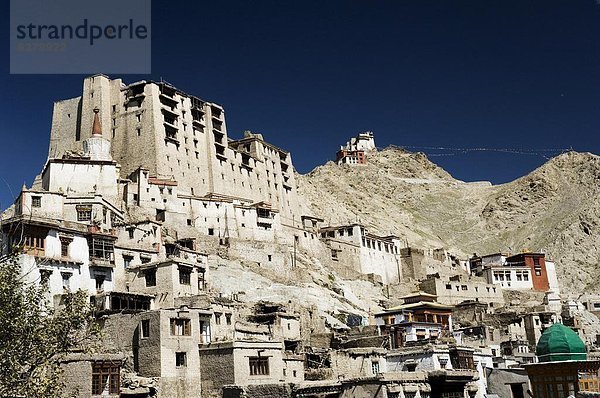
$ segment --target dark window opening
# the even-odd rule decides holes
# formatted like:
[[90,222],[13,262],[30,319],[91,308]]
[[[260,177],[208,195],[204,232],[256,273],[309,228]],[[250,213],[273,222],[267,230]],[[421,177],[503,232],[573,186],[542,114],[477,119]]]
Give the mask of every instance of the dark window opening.
[[142,320],[140,326],[140,337],[142,338],[146,338],[150,337],[150,320]]
[[176,352],[176,367],[186,367],[187,365],[187,353],[185,352]]
[[201,290],[205,290],[206,288],[205,273],[203,270],[199,270],[198,273],[198,289]]
[[171,335],[176,336],[191,336],[191,330],[190,319],[172,318],[170,321],[171,331]]
[[190,285],[191,283],[191,270],[186,268],[179,268],[179,283],[183,285]]
[[77,216],[77,220],[81,222],[88,221],[92,220],[92,206],[87,205],[83,206],[76,206]]
[[268,357],[249,357],[249,362],[250,374],[251,376],[262,375],[269,375],[269,361]]
[[72,239],[71,238],[61,237],[60,239],[59,237],[61,244],[61,256],[64,257],[68,257],[68,251],[69,245],[72,241]]
[[89,252],[90,258],[99,259],[111,262],[111,264],[114,260],[114,243],[112,240],[101,238],[96,237],[88,238]]
[[150,270],[146,270],[144,271],[144,275],[146,286],[147,287],[151,287],[156,286],[156,269],[152,269]]
[[123,255],[124,268],[129,268],[133,259],[133,257],[128,255]]

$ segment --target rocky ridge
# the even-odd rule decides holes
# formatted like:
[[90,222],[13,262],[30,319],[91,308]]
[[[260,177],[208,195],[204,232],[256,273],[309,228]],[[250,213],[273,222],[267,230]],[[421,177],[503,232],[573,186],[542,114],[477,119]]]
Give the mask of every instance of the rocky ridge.
[[355,166],[337,165],[331,161],[298,178],[299,192],[307,210],[333,224],[361,221],[375,232],[385,234],[392,233],[402,237],[412,246],[431,248],[443,247],[464,258],[473,253],[543,251],[556,261],[560,284],[564,292],[575,294],[598,291],[594,283],[600,275],[600,156],[588,153],[567,152],[557,156],[527,175],[509,183],[496,185],[485,182],[465,182],[457,180],[421,153],[411,153],[396,147],[389,147],[379,152],[369,154],[367,165]]

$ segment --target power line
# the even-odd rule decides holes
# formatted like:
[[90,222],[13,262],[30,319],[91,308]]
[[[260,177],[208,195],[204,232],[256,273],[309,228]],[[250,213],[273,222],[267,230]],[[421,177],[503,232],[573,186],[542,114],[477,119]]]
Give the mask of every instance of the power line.
[[443,147],[425,146],[403,145],[402,148],[414,150],[423,150],[428,151],[432,150],[437,151],[444,151],[446,152],[428,153],[428,156],[454,156],[474,152],[492,152],[525,155],[536,156],[540,156],[547,159],[549,155],[563,153],[572,150],[572,148],[538,148],[534,149],[530,148],[501,148],[479,147]]

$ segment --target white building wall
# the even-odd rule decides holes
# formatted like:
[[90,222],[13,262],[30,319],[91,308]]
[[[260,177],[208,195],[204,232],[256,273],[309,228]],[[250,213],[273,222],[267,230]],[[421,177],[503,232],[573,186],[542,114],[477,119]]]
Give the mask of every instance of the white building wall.
[[487,377],[486,368],[493,368],[493,360],[491,350],[490,348],[482,348],[475,351],[473,355],[473,358],[479,377],[477,381],[478,389],[476,396],[476,398],[484,398],[487,393]]
[[556,294],[560,294],[560,289],[557,276],[555,263],[551,261],[546,260],[545,262],[547,275],[549,284],[549,290],[553,291]]
[[415,371],[428,371],[446,369],[452,369],[452,366],[448,350],[441,349],[427,352],[416,352],[411,355],[394,355],[394,353],[389,352],[386,358],[387,368],[389,372],[407,371],[406,364],[409,363],[416,363]]
[[[31,190],[23,190],[20,199],[16,203],[16,213],[19,214],[36,217],[42,217],[56,219],[61,219],[64,217],[63,210],[64,195],[59,193],[54,193]],[[32,207],[32,197],[41,197],[41,207]]]
[[486,278],[489,283],[499,285],[504,289],[533,289],[533,283],[530,269],[527,267],[491,267],[486,269]]
[[118,195],[118,184],[116,183],[118,175],[116,165],[112,164],[70,163],[72,162],[57,160],[50,161],[45,172],[50,174],[51,178],[47,179],[49,185],[44,187],[47,190],[53,192],[62,192],[66,194],[73,193],[93,193],[102,195],[108,198],[115,199]]

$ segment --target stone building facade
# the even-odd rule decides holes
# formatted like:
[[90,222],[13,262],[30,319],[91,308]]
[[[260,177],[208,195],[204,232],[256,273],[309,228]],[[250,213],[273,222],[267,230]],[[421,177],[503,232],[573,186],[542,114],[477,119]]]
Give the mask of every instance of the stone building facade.
[[505,304],[502,289],[497,286],[478,279],[471,279],[466,275],[456,275],[452,277],[442,277],[435,274],[433,275],[428,275],[427,279],[423,280],[419,283],[420,290],[427,293],[435,295],[438,302],[443,304],[456,305],[465,302],[474,301],[478,301],[482,303],[492,303],[492,306],[499,307]]
[[285,151],[265,142],[260,134],[246,133],[241,140],[232,140],[228,137],[224,107],[186,93],[165,82],[141,81],[126,85],[119,79],[111,79],[103,75],[96,75],[85,78],[81,96],[55,103],[53,117],[49,157],[57,159],[71,152],[81,151],[84,140],[89,137],[93,110],[98,109],[105,137],[111,140],[111,156],[120,164],[123,176],[129,176],[141,167],[147,169],[150,176],[159,180],[177,181],[181,194],[201,197],[211,194],[245,198],[252,202],[268,202],[290,219],[297,210],[297,200],[291,155]]

